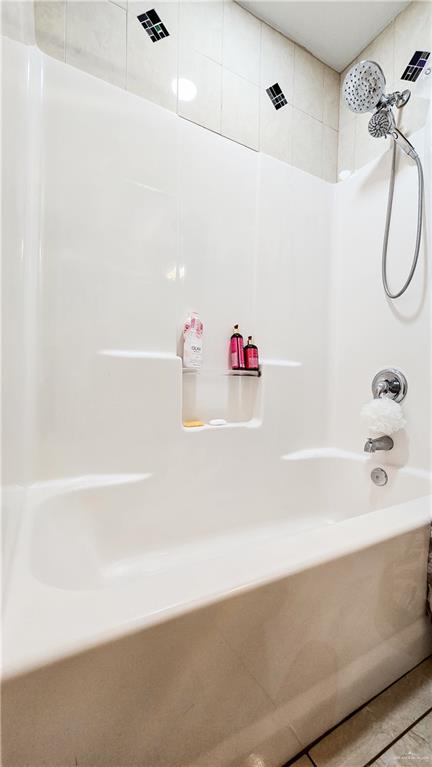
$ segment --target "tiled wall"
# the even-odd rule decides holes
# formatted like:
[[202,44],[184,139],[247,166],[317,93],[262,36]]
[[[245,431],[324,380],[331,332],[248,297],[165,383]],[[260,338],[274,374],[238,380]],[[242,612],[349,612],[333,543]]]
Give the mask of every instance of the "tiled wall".
[[[430,109],[432,85],[432,76],[422,76],[413,84],[400,79],[415,50],[432,51],[432,3],[420,1],[411,3],[355,60],[370,59],[377,61],[383,68],[387,82],[387,91],[410,89],[412,96],[407,106],[398,113],[399,127],[410,135],[424,126],[428,110]],[[340,178],[359,168],[388,150],[390,146],[390,140],[371,138],[368,133],[368,122],[371,114],[356,115],[347,108],[343,100],[341,87],[340,105],[338,169]],[[341,86],[346,73],[352,65],[341,74]]]
[[[153,44],[136,17],[150,6],[134,0],[103,0],[91,2],[76,0],[35,0],[35,33],[37,45],[45,52],[157,103],[196,123],[330,181],[336,181],[336,165],[341,178],[388,150],[389,141],[370,138],[367,131],[368,115],[354,115],[337,96],[348,68],[340,76],[313,56],[250,14],[231,0],[171,1],[158,0],[154,5],[169,32],[169,36]],[[356,59],[373,58],[384,67],[389,90],[402,89],[408,84],[399,78],[415,49],[432,50],[432,24],[431,3],[420,0],[409,5]],[[410,85],[413,96],[407,109],[400,113],[401,127],[411,133],[423,125],[430,102],[431,77]],[[2,2],[4,33],[16,38],[17,23],[23,25],[23,11],[30,3]],[[278,82],[289,103],[276,110],[266,92],[266,88]]]
[[[253,16],[231,0],[211,0],[149,3],[130,0],[83,2],[76,0],[35,1],[35,28],[37,45],[45,52],[177,112],[183,117],[254,149],[264,152],[329,181],[335,181],[337,164],[339,75],[310,54]],[[168,37],[153,43],[136,17],[154,7],[169,32]],[[279,84],[287,100],[283,107],[276,109],[265,90],[275,83]]]

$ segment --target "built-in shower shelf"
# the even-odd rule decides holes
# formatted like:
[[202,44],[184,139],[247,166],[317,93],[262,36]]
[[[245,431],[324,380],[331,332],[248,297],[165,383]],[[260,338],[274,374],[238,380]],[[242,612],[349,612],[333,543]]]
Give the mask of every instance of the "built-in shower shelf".
[[192,368],[183,368],[183,374],[186,375],[209,376],[221,376],[244,377],[253,377],[258,378],[262,375],[261,369],[257,370],[241,370],[219,369],[210,369],[202,368],[198,369]]

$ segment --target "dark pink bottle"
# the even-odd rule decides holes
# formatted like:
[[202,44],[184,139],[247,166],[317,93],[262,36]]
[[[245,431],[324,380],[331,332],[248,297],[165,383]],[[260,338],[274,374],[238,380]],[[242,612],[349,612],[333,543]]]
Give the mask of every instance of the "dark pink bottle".
[[256,345],[252,343],[252,336],[248,336],[248,342],[244,349],[245,367],[248,370],[259,371],[259,358],[258,349]]
[[230,342],[230,357],[231,367],[233,370],[237,370],[244,369],[245,365],[243,345],[243,338],[239,331],[239,327],[237,323],[234,327],[234,331],[231,337]]

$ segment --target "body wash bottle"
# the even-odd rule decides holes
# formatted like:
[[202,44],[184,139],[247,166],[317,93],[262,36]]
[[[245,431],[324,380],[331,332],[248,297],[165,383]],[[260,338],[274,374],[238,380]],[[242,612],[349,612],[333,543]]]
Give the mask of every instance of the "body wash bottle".
[[186,368],[199,369],[202,364],[203,340],[203,324],[199,316],[196,312],[192,312],[190,316],[186,320],[184,326],[184,332],[183,367]]
[[246,370],[250,370],[259,371],[259,360],[258,347],[252,343],[252,336],[248,336],[248,342],[244,349],[245,364]]
[[234,370],[240,370],[245,368],[243,345],[243,338],[239,331],[239,327],[237,323],[234,327],[234,331],[231,337],[230,342],[230,356],[231,368]]

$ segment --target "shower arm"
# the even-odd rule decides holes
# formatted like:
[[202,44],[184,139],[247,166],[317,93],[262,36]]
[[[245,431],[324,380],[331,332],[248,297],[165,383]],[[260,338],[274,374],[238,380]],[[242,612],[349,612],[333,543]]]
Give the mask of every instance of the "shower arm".
[[402,92],[398,91],[388,94],[383,93],[377,106],[377,110],[383,107],[395,106],[399,109],[406,105],[411,96],[411,92],[407,89]]

